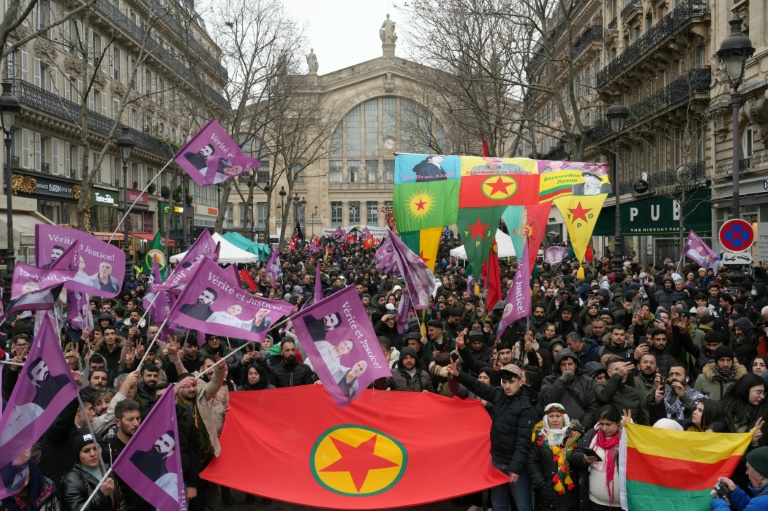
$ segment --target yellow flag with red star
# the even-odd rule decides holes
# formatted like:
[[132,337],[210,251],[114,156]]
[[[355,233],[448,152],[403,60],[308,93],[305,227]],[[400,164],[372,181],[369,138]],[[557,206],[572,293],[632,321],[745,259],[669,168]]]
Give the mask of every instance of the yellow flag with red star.
[[435,265],[437,257],[437,251],[442,234],[443,228],[439,227],[410,232],[401,232],[400,237],[407,247],[421,258],[430,270],[434,272]]
[[573,247],[574,253],[581,263],[584,259],[585,253],[601,210],[608,194],[600,194],[598,195],[573,195],[558,197],[553,201],[563,217],[567,228],[570,242]]

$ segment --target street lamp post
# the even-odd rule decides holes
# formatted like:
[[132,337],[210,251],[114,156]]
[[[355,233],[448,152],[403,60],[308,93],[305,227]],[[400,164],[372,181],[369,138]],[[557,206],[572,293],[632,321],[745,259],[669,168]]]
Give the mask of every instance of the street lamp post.
[[123,249],[125,254],[126,268],[131,268],[129,261],[130,253],[128,245],[128,201],[127,192],[128,188],[127,177],[127,164],[135,143],[130,135],[129,128],[124,126],[121,130],[121,134],[117,137],[116,142],[121,151],[122,163],[123,187],[123,219],[124,241]]
[[2,94],[0,97],[0,114],[4,136],[6,152],[5,180],[7,203],[7,242],[6,262],[7,274],[12,276],[15,264],[15,255],[13,225],[12,188],[11,150],[12,142],[12,132],[16,117],[21,108],[19,102],[12,92],[12,87],[11,82],[6,81],[2,83]]
[[732,93],[731,97],[733,130],[732,169],[732,218],[739,218],[740,209],[739,192],[739,165],[740,159],[739,140],[739,113],[741,98],[738,88],[742,83],[745,65],[746,61],[754,54],[755,50],[748,36],[741,31],[742,19],[737,14],[729,22],[732,32],[723,40],[717,53],[720,62],[725,65],[726,73],[731,81]]
[[622,94],[617,92],[613,96],[614,102],[607,110],[606,115],[612,130],[616,135],[614,147],[615,155],[613,188],[615,192],[615,245],[614,256],[618,259],[622,258],[623,252],[621,230],[619,173],[620,163],[620,140],[621,132],[629,115],[629,109],[622,103]]
[[[281,218],[284,214],[287,218],[287,214],[285,210],[285,203],[284,203],[287,193],[283,186],[281,186],[281,190],[277,193],[279,194],[281,203],[280,202]],[[285,237],[285,233],[281,231],[280,235],[280,239],[278,240],[279,246],[282,246],[282,241]],[[281,220],[281,229],[282,227],[282,218]]]

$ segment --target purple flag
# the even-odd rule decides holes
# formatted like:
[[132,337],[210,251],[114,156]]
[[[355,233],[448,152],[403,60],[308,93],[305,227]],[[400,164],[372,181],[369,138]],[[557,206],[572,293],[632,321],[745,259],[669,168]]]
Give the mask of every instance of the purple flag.
[[67,310],[66,319],[67,323],[78,329],[82,330],[86,328],[93,331],[94,327],[93,316],[90,307],[89,297],[87,294],[71,290],[67,290]]
[[113,297],[119,294],[125,275],[125,254],[117,247],[103,241],[88,233],[75,229],[44,224],[36,224],[35,236],[36,244],[35,250],[36,260],[38,264],[45,262],[40,268],[48,268],[72,245],[78,245],[80,258],[77,267],[77,271],[73,278],[65,284],[66,288],[86,293],[93,296],[108,297]]
[[339,226],[335,231],[330,234],[330,237],[334,242],[339,243],[343,243],[347,240],[347,235],[345,231]]
[[[71,245],[47,268],[41,268],[24,263],[18,263],[14,269],[9,312],[24,310],[50,309],[59,293],[62,286],[73,278],[77,272],[78,259],[80,259],[78,245]],[[53,289],[58,287],[58,291]]]
[[400,303],[399,303],[396,316],[396,323],[397,331],[401,334],[405,332],[405,328],[408,322],[410,310],[411,310],[411,301],[409,293],[404,293],[401,297]]
[[161,286],[163,282],[158,262],[158,258],[153,258],[153,266],[147,286],[146,293],[142,303],[144,308],[151,316],[157,324],[163,323],[167,317],[175,300],[176,296],[169,291],[164,291]]
[[320,244],[317,238],[315,238],[310,242],[309,246],[309,250],[311,254],[317,254],[323,251],[323,247]]
[[552,246],[546,249],[544,257],[544,261],[551,264],[558,264],[562,262],[567,256],[568,252],[568,248],[559,246]]
[[161,396],[111,467],[114,472],[142,498],[159,511],[178,511],[186,509],[185,492],[182,471],[178,429],[173,388],[171,387]]
[[701,267],[713,269],[714,274],[717,275],[718,265],[718,255],[691,229],[686,242],[685,255],[699,264]]
[[530,314],[532,302],[530,284],[530,277],[531,273],[528,240],[526,239],[524,248],[521,257],[518,259],[519,263],[513,279],[513,283],[508,292],[500,323],[497,332],[497,339],[500,338],[504,330],[513,322]]
[[[42,323],[40,330],[33,340],[31,348],[5,410],[0,420],[0,468],[0,472],[5,472],[18,456],[33,446],[41,437],[60,413],[76,396],[78,390],[60,347],[58,336],[50,318],[46,313]],[[0,485],[0,499],[8,496],[4,485]]]
[[204,230],[191,247],[165,282],[154,282],[155,292],[170,291],[177,295],[182,291],[194,273],[198,265],[203,259],[208,258],[214,262],[218,261],[220,249],[220,244],[213,239],[209,231]]
[[270,280],[273,287],[277,284],[275,283],[282,273],[280,265],[280,261],[278,253],[278,249],[279,248],[275,247],[271,256],[267,263],[266,270],[266,275]]
[[299,339],[305,340],[302,344],[316,373],[335,402],[342,408],[348,404],[377,378],[392,376],[382,351],[375,332],[354,286],[347,286],[342,290],[307,308],[303,309],[292,317],[292,323]]
[[379,270],[385,273],[389,273],[395,271],[397,267],[396,255],[393,244],[387,239],[381,243],[374,256],[374,263]]
[[470,296],[474,295],[475,280],[473,276],[469,275],[467,282],[467,285],[466,294]]
[[367,226],[362,229],[360,236],[360,241],[364,241],[371,237],[371,233]]
[[[385,271],[383,266],[389,266],[383,262],[391,257],[396,267],[394,271],[396,275],[403,278],[408,292],[412,301],[413,308],[419,310],[427,310],[430,306],[430,301],[435,290],[436,284],[434,275],[421,258],[409,249],[398,236],[388,229],[388,235],[386,240],[382,242],[375,256],[377,267]],[[382,251],[381,260],[378,255]],[[382,261],[382,267],[378,264]]]
[[318,260],[316,263],[316,272],[314,292],[314,298],[316,302],[322,301],[323,297],[320,262]]
[[255,168],[259,166],[258,160],[246,157],[238,146],[222,126],[215,119],[211,119],[197,134],[188,141],[174,157],[174,161],[200,186],[205,186],[224,181],[232,178],[250,168]]
[[187,328],[228,337],[248,339],[259,343],[265,338],[267,330],[279,319],[290,314],[296,308],[289,303],[255,296],[242,289],[238,280],[234,279],[231,271],[223,269],[208,258],[204,258],[196,267],[195,271],[174,305],[169,317],[170,321]]

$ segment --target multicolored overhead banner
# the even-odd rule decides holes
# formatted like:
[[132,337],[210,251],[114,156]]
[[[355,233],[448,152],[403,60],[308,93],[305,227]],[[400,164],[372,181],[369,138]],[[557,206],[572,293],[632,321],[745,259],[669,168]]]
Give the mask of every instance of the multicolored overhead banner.
[[536,204],[548,204],[556,198],[566,196],[595,196],[608,194],[611,189],[604,163],[536,160],[521,158],[513,158],[411,154],[397,154],[395,164],[394,211],[398,229],[405,232],[456,224],[458,210],[468,208],[506,208],[510,206],[530,206]]

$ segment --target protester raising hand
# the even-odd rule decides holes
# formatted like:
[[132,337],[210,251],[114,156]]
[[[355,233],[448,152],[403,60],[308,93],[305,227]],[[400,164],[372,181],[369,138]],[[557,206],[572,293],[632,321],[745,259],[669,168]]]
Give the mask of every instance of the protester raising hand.
[[752,440],[752,446],[754,447],[758,446],[763,435],[762,428],[765,422],[762,417],[757,419],[757,420],[751,431],[753,435]]
[[460,350],[465,349],[466,346],[465,341],[465,337],[467,333],[467,329],[465,329],[458,333],[458,334],[455,341],[456,345],[456,348]]

